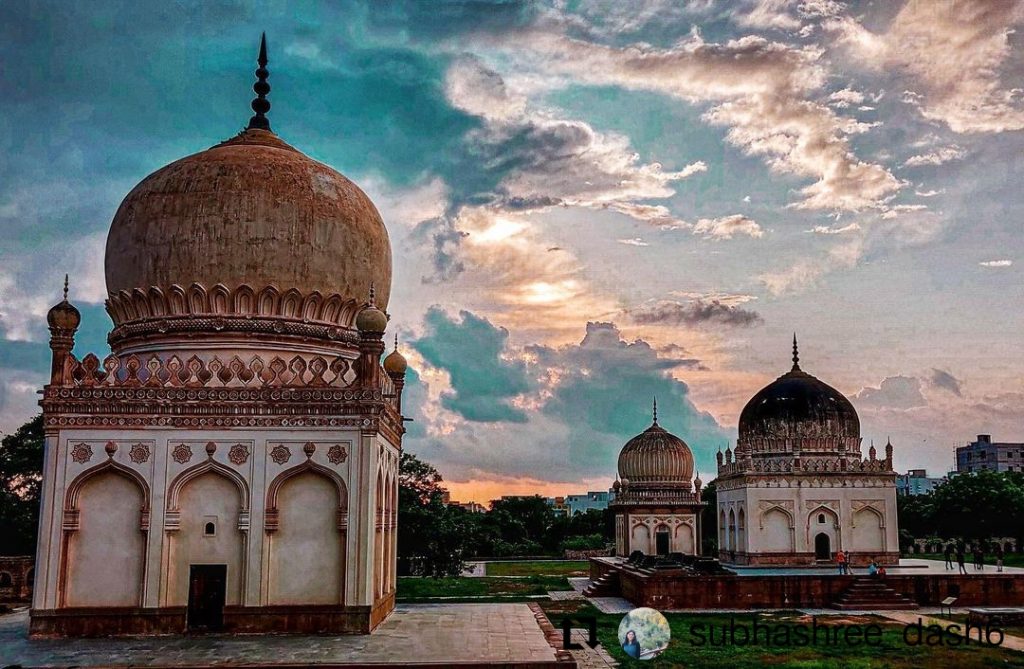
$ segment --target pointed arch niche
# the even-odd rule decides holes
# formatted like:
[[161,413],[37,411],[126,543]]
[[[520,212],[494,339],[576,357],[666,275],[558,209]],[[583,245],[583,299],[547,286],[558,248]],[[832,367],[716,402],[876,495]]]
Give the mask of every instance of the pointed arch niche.
[[67,488],[63,513],[63,528],[58,590],[59,607],[139,607],[143,601],[146,564],[146,540],[149,528],[150,490],[144,478],[137,471],[115,462],[112,458],[79,474]]
[[344,604],[346,557],[348,490],[342,478],[331,469],[308,460],[279,474],[271,483],[268,489],[265,512],[266,539],[264,543],[266,572],[263,590],[266,603],[273,605],[320,604]]

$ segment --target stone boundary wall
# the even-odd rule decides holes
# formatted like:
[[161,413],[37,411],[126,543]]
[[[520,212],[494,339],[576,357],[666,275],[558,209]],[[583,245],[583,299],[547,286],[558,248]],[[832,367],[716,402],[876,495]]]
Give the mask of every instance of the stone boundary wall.
[[[611,570],[619,571],[620,594],[635,605],[663,609],[733,608],[740,610],[755,608],[829,608],[852,583],[851,577],[835,575],[735,576],[683,576],[669,572],[646,573],[592,559],[591,574],[592,580]],[[922,606],[939,606],[941,601],[948,596],[958,596],[955,606],[1024,606],[1024,578],[1011,574],[968,575],[964,576],[939,574],[901,575],[884,576],[883,582],[889,587]]]
[[614,547],[608,547],[610,548],[598,549],[576,550],[567,550],[563,551],[563,558],[569,560],[586,560],[593,557],[611,557],[614,553]]

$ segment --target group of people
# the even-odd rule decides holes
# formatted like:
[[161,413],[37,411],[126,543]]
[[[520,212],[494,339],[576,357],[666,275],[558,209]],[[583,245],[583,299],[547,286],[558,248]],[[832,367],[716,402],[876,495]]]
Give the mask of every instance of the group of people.
[[[965,564],[966,554],[965,543],[961,542],[955,545],[950,543],[946,545],[944,553],[947,569],[954,569],[952,561],[954,554],[960,574],[968,574]],[[975,543],[971,547],[974,570],[983,571],[985,566],[985,552],[983,543]],[[1003,572],[1004,548],[997,542],[995,552],[997,572]]]
[[[840,575],[848,575],[852,574],[850,566],[853,560],[852,553],[848,553],[841,550],[836,553],[835,558]],[[876,562],[873,556],[869,561],[867,568],[867,574],[870,576],[882,576],[886,575],[886,570],[884,566],[879,566]]]

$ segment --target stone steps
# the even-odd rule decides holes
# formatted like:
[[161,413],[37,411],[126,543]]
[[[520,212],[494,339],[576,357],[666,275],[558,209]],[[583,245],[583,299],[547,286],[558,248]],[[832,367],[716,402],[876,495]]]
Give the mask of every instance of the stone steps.
[[879,577],[855,577],[848,589],[841,594],[831,607],[841,610],[913,610],[919,608],[917,604],[886,585]]
[[590,583],[583,591],[584,596],[589,597],[614,597],[619,595],[619,584],[617,571],[610,571]]

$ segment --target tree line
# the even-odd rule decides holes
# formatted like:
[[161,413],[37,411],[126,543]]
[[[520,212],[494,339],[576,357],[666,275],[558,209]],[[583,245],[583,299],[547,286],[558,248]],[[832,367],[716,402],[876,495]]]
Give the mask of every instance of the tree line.
[[901,547],[907,549],[915,539],[953,540],[971,544],[1012,537],[1018,549],[1024,541],[1024,472],[999,472],[983,470],[978,472],[954,475],[924,495],[900,495],[897,500]]

